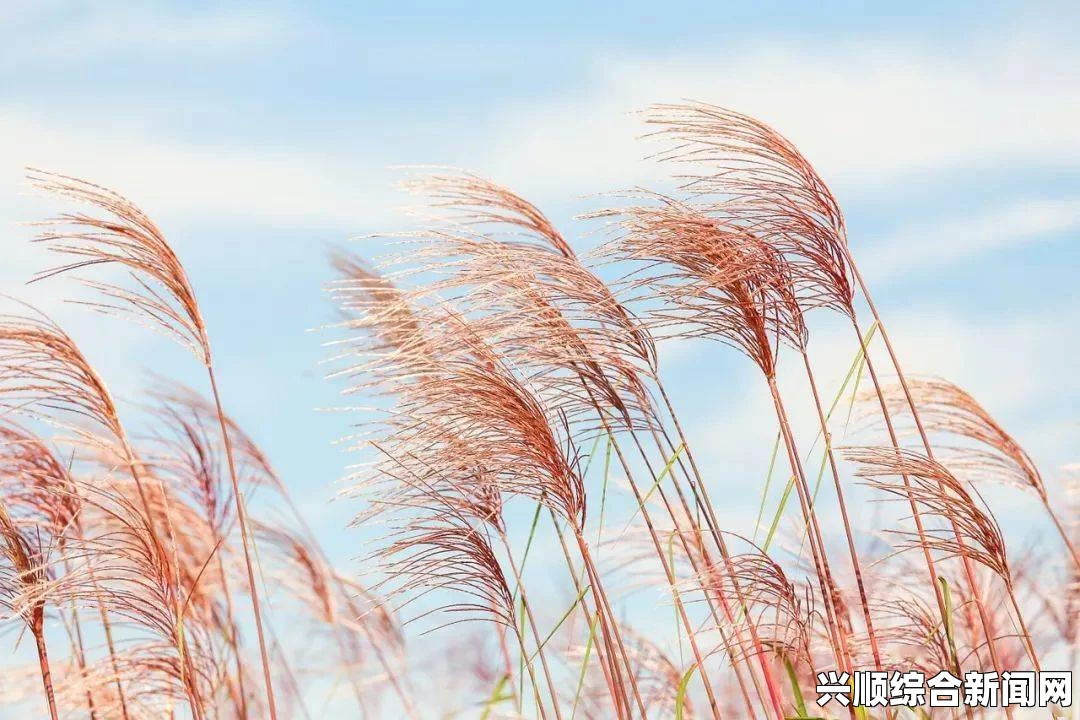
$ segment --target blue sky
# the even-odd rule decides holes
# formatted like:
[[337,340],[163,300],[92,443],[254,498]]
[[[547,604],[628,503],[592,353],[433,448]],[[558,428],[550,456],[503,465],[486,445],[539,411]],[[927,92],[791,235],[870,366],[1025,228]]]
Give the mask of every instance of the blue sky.
[[[341,559],[361,552],[358,536],[338,531],[350,514],[348,505],[326,506],[346,459],[329,443],[347,431],[348,416],[314,412],[339,401],[318,366],[324,337],[310,331],[331,317],[320,285],[329,278],[325,250],[364,233],[402,228],[394,165],[445,164],[474,169],[529,196],[585,247],[595,243],[595,228],[573,217],[604,202],[597,193],[664,182],[666,169],[644,159],[649,150],[633,112],[650,103],[690,97],[761,116],[799,144],[834,189],[847,215],[851,239],[911,371],[939,373],[971,389],[1032,451],[1052,480],[1077,455],[1079,385],[1074,360],[1080,348],[1077,232],[1080,227],[1080,55],[1075,43],[1080,15],[1069,3],[859,3],[555,3],[105,3],[8,0],[0,11],[0,291],[36,302],[71,327],[121,395],[134,400],[149,368],[198,380],[195,367],[156,338],[62,305],[77,289],[62,283],[24,288],[23,281],[47,262],[25,243],[32,233],[19,223],[48,215],[57,205],[25,194],[21,167],[35,165],[86,177],[128,194],[158,220],[188,266],[210,325],[228,405],[266,447]],[[730,519],[745,528],[773,439],[768,399],[748,363],[728,352],[695,346],[666,350],[665,373],[720,487],[736,491]],[[834,387],[855,352],[847,336],[827,324],[814,332],[813,350]]]

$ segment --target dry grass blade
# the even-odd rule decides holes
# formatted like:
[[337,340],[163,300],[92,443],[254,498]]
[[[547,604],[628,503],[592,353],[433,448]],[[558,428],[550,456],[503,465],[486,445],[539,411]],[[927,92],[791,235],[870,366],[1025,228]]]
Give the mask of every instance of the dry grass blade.
[[355,256],[344,252],[337,252],[332,255],[331,261],[340,278],[330,286],[330,292],[336,301],[340,310],[348,319],[345,326],[355,330],[366,330],[381,343],[377,349],[384,351],[397,350],[404,354],[415,354],[420,362],[431,357],[422,324],[417,320],[405,294],[388,279]]
[[537,238],[567,258],[574,258],[574,251],[554,225],[535,205],[501,185],[473,173],[456,171],[432,174],[407,181],[403,185],[411,191],[429,198],[433,207],[451,210],[450,219],[456,223],[480,227],[488,226],[516,229],[522,237]]
[[602,212],[598,216],[616,218],[619,230],[616,238],[602,249],[603,255],[641,264],[649,274],[639,278],[640,270],[628,279],[630,297],[647,305],[649,326],[661,334],[718,339],[746,353],[770,379],[775,376],[776,344],[782,340],[801,347],[804,329],[796,307],[787,301],[788,269],[782,255],[756,235],[712,217],[674,198],[652,195],[653,204]]
[[108,283],[92,283],[107,299],[94,305],[103,311],[130,315],[163,331],[190,349],[205,367],[213,398],[231,481],[260,650],[269,715],[276,719],[269,654],[264,630],[247,523],[227,420],[223,409],[206,328],[192,287],[178,257],[155,224],[133,203],[115,192],[76,178],[32,170],[28,179],[37,187],[90,206],[103,213],[104,217],[71,212],[41,224],[44,229],[38,239],[57,253],[76,258],[73,262],[38,275],[39,279],[93,266],[118,265],[129,271],[135,290]]
[[[707,592],[723,592],[734,595],[734,586],[738,583],[745,601],[744,609],[751,617],[742,620],[752,622],[759,632],[761,645],[779,658],[787,659],[795,666],[813,666],[814,660],[811,649],[812,615],[812,595],[802,596],[796,584],[789,580],[783,569],[775,560],[760,552],[733,555],[730,565],[715,565],[699,576],[698,581]],[[745,647],[741,650],[748,655],[758,650],[753,647]]]
[[[514,629],[516,623],[513,597],[494,549],[484,534],[460,519],[440,518],[436,520],[416,520],[391,535],[391,543],[377,552],[386,574],[394,579],[393,586],[380,584],[377,588],[391,599],[401,595],[410,597],[398,609],[436,591],[448,588],[465,599],[437,607],[439,611],[450,613],[455,618],[445,624],[452,624],[469,620],[491,620]],[[434,611],[430,610],[406,622],[413,622]]]
[[894,479],[900,476],[907,476],[911,482],[910,494],[926,515],[953,522],[966,543],[958,544],[951,533],[939,533],[929,529],[931,547],[950,557],[966,556],[996,573],[1004,579],[1010,581],[1009,563],[1001,529],[997,522],[960,480],[941,464],[913,451],[870,447],[845,449],[844,456],[858,465],[856,475],[868,480],[873,487],[905,499],[909,497],[909,491]]
[[924,430],[954,437],[972,444],[939,448],[947,453],[950,467],[965,479],[994,481],[1034,492],[1039,498],[1067,548],[1075,565],[1080,568],[1080,553],[1055,510],[1042,476],[1032,458],[1022,447],[971,394],[946,379],[930,378],[907,378],[906,388],[896,385],[886,388],[883,393],[891,412],[902,414],[907,410],[909,396],[917,407]]
[[81,508],[81,500],[67,466],[60,461],[54,452],[41,438],[18,426],[0,424],[0,495],[12,515],[33,523],[39,533],[44,533],[56,546],[63,546],[66,535],[71,529]]
[[637,677],[637,681],[642,693],[646,710],[656,717],[674,717],[677,711],[684,720],[693,720],[697,715],[694,710],[694,705],[690,698],[680,695],[684,672],[660,646],[623,623],[618,629],[626,639],[628,656]]
[[[958,457],[952,459],[951,464],[962,470],[976,471],[976,475],[1033,491],[1045,501],[1047,494],[1042,477],[1030,456],[972,395],[951,382],[938,378],[909,378],[907,384],[927,430],[941,433],[972,441],[987,452],[977,453],[955,447]],[[891,411],[901,415],[906,411],[907,403],[903,388],[894,384],[883,390]]]
[[81,539],[73,568],[41,588],[40,597],[51,597],[56,602],[103,603],[111,615],[128,620],[143,633],[148,634],[158,648],[168,648],[167,658],[159,652],[156,660],[172,665],[176,694],[182,694],[196,718],[204,717],[207,703],[220,682],[221,672],[214,637],[222,633],[211,610],[214,592],[202,582],[201,566],[216,552],[205,526],[199,523],[199,514],[185,511],[181,505],[165,496],[162,484],[147,485],[158,490],[149,499],[153,517],[167,515],[174,520],[176,551],[162,554],[140,503],[130,501],[132,480],[99,478],[91,484],[79,483],[87,525],[96,528],[95,535]]
[[50,582],[49,572],[48,549],[42,545],[42,535],[34,532],[35,528],[22,526],[9,513],[4,498],[0,497],[0,607],[20,616],[35,639],[41,673],[41,677],[51,718],[59,720],[50,664],[45,639],[45,608],[48,594],[42,590]]
[[27,175],[31,184],[47,192],[66,197],[105,213],[105,218],[83,213],[66,213],[38,225],[43,229],[37,239],[56,253],[72,258],[72,262],[38,274],[37,280],[99,265],[119,265],[131,273],[136,290],[129,290],[115,284],[89,283],[107,298],[94,306],[106,312],[114,312],[152,323],[190,349],[205,362],[209,362],[209,346],[204,325],[193,290],[181,263],[159,229],[145,213],[128,199],[113,191],[87,181],[57,173],[31,169]]
[[[448,213],[444,223],[412,235],[413,248],[394,261],[402,275],[431,275],[434,279],[425,288],[410,293],[413,303],[436,294],[449,294],[483,337],[512,363],[519,366],[542,391],[551,383],[548,397],[568,402],[581,392],[572,384],[580,378],[621,416],[649,405],[641,378],[655,372],[655,350],[652,340],[600,279],[586,268],[551,222],[538,208],[503,186],[468,173],[428,176],[408,183],[409,188],[426,196],[435,207]],[[374,301],[386,305],[388,286],[370,293]],[[372,277],[362,278],[370,291],[375,289]],[[577,399],[577,406],[588,406],[587,400]]]
[[684,187],[711,216],[757,236],[789,258],[800,304],[806,307],[829,307],[851,315],[854,287],[846,255],[846,228],[839,205],[820,176],[793,143],[762,121],[725,108],[699,103],[656,105],[645,111],[646,123],[660,128],[649,135],[671,143],[655,157],[665,161],[716,167],[712,173],[684,175]]
[[[153,401],[148,407],[154,423],[146,462],[178,493],[190,498],[198,505],[219,536],[228,536],[236,527],[235,501],[214,405],[196,392],[180,384],[161,380],[149,394]],[[235,421],[226,417],[242,491],[246,498],[259,488],[267,488],[284,498],[284,486],[265,453]]]
[[[837,198],[795,144],[760,120],[704,103],[656,105],[644,113],[661,162],[680,168],[672,196],[635,189],[591,217],[609,220],[611,234],[592,264],[537,205],[502,185],[469,172],[438,169],[403,183],[424,201],[420,230],[387,235],[392,254],[371,265],[344,251],[331,259],[338,277],[328,288],[339,312],[330,366],[365,415],[344,444],[361,455],[344,491],[363,500],[354,522],[383,528],[367,549],[363,584],[338,573],[266,454],[223,407],[206,325],[191,280],[161,229],[131,199],[62,173],[28,170],[30,184],[79,207],[38,224],[36,241],[58,263],[33,279],[76,274],[92,292],[83,306],[135,320],[189,348],[205,369],[208,395],[165,380],[142,396],[135,426],[71,336],[33,308],[0,317],[0,628],[35,641],[39,661],[31,673],[5,667],[0,716],[29,707],[32,717],[111,719],[277,720],[276,684],[285,716],[340,715],[350,687],[359,716],[420,715],[411,688],[421,672],[424,708],[481,717],[592,718],[805,717],[818,670],[1008,671],[1080,653],[1080,516],[1060,519],[1058,491],[1014,438],[969,393],[941,379],[906,379],[852,255]],[[731,496],[708,500],[715,468],[700,467],[660,377],[654,338],[715,339],[750,357],[766,378],[773,407],[791,478],[769,536],[783,517],[795,531],[791,556],[767,553],[721,526],[718,515],[739,505]],[[809,354],[808,317],[818,308],[833,310],[854,330],[861,353],[843,387],[865,367],[892,447],[849,448],[856,475],[877,494],[903,500],[912,523],[870,520],[899,543],[857,543],[831,438],[832,406],[826,413]],[[1030,490],[1042,501],[1076,562],[1062,568],[1057,547],[1009,554],[1002,527],[979,493],[983,479]],[[820,433],[824,443],[803,454],[777,364],[800,354]],[[405,651],[406,630],[427,633],[471,621],[475,632],[439,647],[438,659]],[[840,519],[829,516],[804,464],[820,449],[819,483],[831,469]],[[833,576],[825,518],[844,533],[853,575]],[[901,384],[883,388],[868,344],[878,337]],[[923,442],[918,452],[901,448],[893,416],[908,415]],[[264,624],[259,595],[275,599],[283,634]],[[240,631],[254,621],[262,667],[252,663]],[[545,554],[556,540],[570,575],[556,578]],[[642,588],[662,595],[663,616],[640,606]],[[252,615],[237,615],[232,593],[250,595]],[[614,513],[632,517],[607,548]],[[575,597],[569,608],[545,606],[564,589]],[[603,457],[603,484],[593,488],[590,463]],[[875,318],[869,335],[861,330],[855,305]],[[651,622],[637,631],[621,616],[640,612]],[[631,268],[613,285],[608,263]],[[910,581],[924,562],[930,585]],[[783,513],[795,493],[802,517]],[[605,542],[603,573],[592,538]],[[877,712],[847,706],[849,720]],[[632,497],[609,496],[609,479]],[[516,544],[519,526],[529,528],[523,551]],[[572,707],[565,680],[577,682]],[[326,707],[310,704],[325,688]],[[570,665],[548,664],[554,652]]]
[[[0,319],[0,405],[11,411],[55,423],[59,422],[85,440],[93,441],[101,438],[101,432],[118,443],[123,434],[118,410],[103,381],[69,335],[45,317],[6,316]],[[110,441],[105,449],[114,447]]]
[[919,598],[912,597],[884,602],[877,609],[880,618],[887,621],[882,624],[882,636],[888,643],[894,658],[892,664],[893,668],[905,670],[916,667],[932,675],[942,670],[948,670],[954,666],[948,640],[941,619],[934,608]]
[[564,442],[549,423],[548,411],[520,380],[493,360],[481,366],[467,361],[449,362],[428,376],[400,388],[398,404],[376,431],[387,440],[374,442],[384,457],[375,468],[375,476],[390,480],[407,495],[419,492],[421,497],[437,493],[445,503],[456,497],[461,509],[484,521],[497,522],[502,509],[498,493],[506,492],[543,501],[580,528],[585,512],[585,491],[577,467],[577,456],[569,455]]

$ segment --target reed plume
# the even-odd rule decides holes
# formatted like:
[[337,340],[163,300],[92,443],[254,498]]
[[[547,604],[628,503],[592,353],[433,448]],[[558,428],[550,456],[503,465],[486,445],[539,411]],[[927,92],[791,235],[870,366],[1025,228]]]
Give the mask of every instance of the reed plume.
[[776,347],[781,341],[799,345],[805,328],[800,318],[791,316],[793,306],[783,300],[787,273],[781,254],[752,234],[723,223],[675,199],[652,195],[653,204],[603,213],[618,219],[619,233],[604,250],[604,254],[644,266],[648,272],[640,271],[628,280],[629,291],[663,299],[665,304],[651,310],[648,321],[660,331],[667,331],[679,337],[709,337],[739,349],[754,361],[766,377],[781,427],[804,518],[810,533],[810,544],[838,664],[846,666],[847,640],[839,633],[832,617],[833,579],[824,550],[808,487],[776,382]]
[[21,617],[35,640],[41,672],[41,678],[52,720],[59,720],[50,664],[45,639],[45,598],[38,589],[48,582],[47,549],[41,545],[40,538],[20,527],[11,516],[4,503],[0,500],[0,539],[2,543],[0,550],[0,607]]
[[[567,429],[578,419],[598,418],[604,432],[611,435],[609,424],[616,421],[632,431],[653,416],[645,380],[655,374],[655,352],[650,338],[602,282],[584,267],[549,220],[534,206],[505,188],[471,174],[436,175],[410,184],[413,189],[434,198],[434,205],[450,212],[449,230],[435,229],[418,234],[418,248],[406,256],[408,263],[437,278],[412,295],[413,303],[435,293],[451,293],[470,319],[470,328],[522,375]],[[386,283],[368,301],[376,305],[391,298]],[[353,282],[361,291],[375,284],[369,273]],[[372,317],[396,318],[398,311],[386,309]]]
[[[1038,667],[1037,655],[1018,603],[1002,530],[989,510],[968,488],[940,463],[913,451],[898,451],[887,448],[848,449],[846,456],[860,465],[855,474],[868,480],[877,489],[903,497],[913,497],[926,515],[948,521],[951,529],[943,533],[929,530],[922,536],[908,534],[908,547],[924,543],[946,557],[958,557],[981,564],[1003,580],[1021,629],[1022,638],[1032,661]],[[910,484],[899,485],[888,478],[897,476],[910,478]],[[989,633],[991,623],[984,612],[982,623]],[[983,594],[976,588],[971,591],[973,600]],[[994,646],[996,638],[991,636],[988,640],[988,649]]]
[[193,289],[181,262],[160,230],[146,214],[129,200],[111,190],[70,176],[30,169],[28,178],[35,187],[91,207],[103,213],[104,217],[81,213],[66,213],[40,224],[42,230],[37,240],[54,252],[73,259],[68,263],[39,274],[36,279],[43,279],[93,266],[114,265],[127,271],[136,289],[130,290],[116,284],[96,282],[85,283],[102,294],[103,300],[87,304],[103,312],[127,316],[163,332],[191,351],[206,368],[217,413],[232,485],[260,650],[270,717],[276,719],[270,665],[264,633],[250,545],[250,535],[226,421],[218,388],[207,330]]
[[[706,104],[657,105],[644,112],[661,161],[678,166],[677,188],[666,195],[639,189],[622,196],[628,206],[587,214],[611,222],[612,236],[594,256],[579,255],[572,237],[530,200],[478,174],[442,169],[420,172],[403,184],[424,202],[419,230],[386,235],[394,250],[372,263],[340,250],[330,258],[338,276],[328,288],[337,310],[328,375],[369,406],[343,444],[364,458],[348,469],[343,494],[357,499],[355,526],[384,528],[365,550],[362,582],[337,569],[265,451],[224,408],[204,317],[186,269],[158,226],[128,198],[80,179],[31,169],[32,185],[84,207],[39,224],[38,242],[63,260],[34,279],[103,270],[82,305],[146,325],[190,350],[206,372],[209,394],[157,377],[129,416],[70,334],[34,309],[0,317],[0,609],[15,629],[36,639],[37,667],[6,669],[0,704],[46,704],[51,717],[219,719],[315,715],[310,695],[326,683],[331,711],[350,701],[361,718],[383,715],[386,689],[394,691],[402,714],[416,719],[454,696],[446,712],[494,718],[802,717],[819,668],[901,670],[1009,669],[1063,651],[1076,658],[1080,580],[1075,531],[1032,456],[970,394],[947,381],[906,376],[853,256],[840,203],[804,154],[789,140],[758,119]],[[657,340],[711,338],[750,358],[767,383],[790,475],[775,523],[792,489],[800,502],[791,555],[771,554],[718,522],[731,497],[710,498],[713,469],[699,464],[661,375]],[[810,355],[811,322],[819,310],[836,312],[857,336],[856,387],[866,370],[888,444],[837,450]],[[1062,579],[1054,548],[1018,551],[978,491],[989,479],[1037,494],[1071,556]],[[857,544],[843,456],[873,495],[903,501],[911,516]],[[792,354],[801,357],[823,444],[801,453],[778,376]],[[840,582],[826,542],[826,517],[804,464],[813,456],[830,472],[854,581]],[[635,627],[627,617],[645,588],[671,598],[677,649],[658,636],[661,622]],[[250,593],[264,692],[246,653],[234,593]],[[418,626],[429,632],[474,621],[469,636],[428,650],[405,641]],[[887,386],[869,344],[879,334],[898,384]],[[298,653],[272,625],[273,614],[301,639]],[[848,707],[849,717],[891,719],[894,712]],[[900,445],[908,419],[920,438],[919,450]],[[524,547],[517,540],[522,510],[533,517]],[[622,528],[609,519],[628,502],[633,514]],[[610,262],[630,270],[609,284]],[[548,603],[554,584],[570,608]],[[909,581],[923,564],[930,586]],[[963,569],[959,585],[945,572]]]
[[[1039,498],[1075,564],[1080,568],[1080,554],[1070,538],[1065,526],[1054,509],[1042,476],[1032,458],[971,394],[951,382],[938,378],[908,378],[908,390],[919,410],[925,431],[950,436],[973,443],[974,447],[946,447],[950,466],[969,479],[994,481],[1034,492]],[[885,388],[885,399],[896,414],[903,413],[907,406],[904,389],[899,384]]]

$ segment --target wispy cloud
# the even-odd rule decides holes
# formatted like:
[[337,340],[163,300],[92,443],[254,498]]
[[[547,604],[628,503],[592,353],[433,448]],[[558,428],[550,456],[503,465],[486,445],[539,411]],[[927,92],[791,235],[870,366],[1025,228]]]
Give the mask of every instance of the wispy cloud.
[[[455,157],[542,202],[658,182],[672,170],[641,159],[653,148],[635,139],[644,129],[634,112],[655,101],[690,97],[719,103],[762,117],[795,140],[846,200],[865,192],[880,196],[916,179],[994,168],[1072,168],[1080,159],[1080,97],[1063,89],[1080,85],[1080,62],[1074,47],[1052,32],[1002,30],[943,52],[901,39],[839,43],[799,41],[752,43],[711,53],[689,52],[658,56],[605,56],[594,59],[581,86],[515,102],[448,110],[437,138],[425,130],[408,148],[385,147],[361,131],[333,133],[349,141],[326,144],[319,135],[289,138],[286,143],[219,146],[190,139],[181,144],[146,121],[132,128],[133,119],[153,116],[145,107],[110,105],[64,114],[53,108],[8,104],[0,118],[0,146],[14,162],[57,166],[140,192],[169,211],[242,216],[249,222],[302,221],[329,225],[377,220],[393,201],[385,164],[416,161],[426,144],[437,162]],[[177,42],[143,31],[137,10],[125,5],[120,14],[129,19],[110,30],[126,41],[166,47],[187,42],[220,44],[271,34],[281,18],[190,12],[177,22],[155,16]],[[973,240],[982,229],[960,219],[935,232],[963,235],[949,244],[960,254],[1007,244],[1020,236],[1070,226],[1076,221],[1073,202],[1033,201],[1004,212],[1008,223],[989,240]],[[408,127],[413,118],[381,116],[363,121]],[[114,27],[104,10],[84,22]],[[996,225],[1000,217],[973,220]],[[319,126],[334,127],[324,115]]]
[[510,174],[515,167],[529,167],[535,184],[572,182],[576,188],[619,187],[651,179],[634,160],[649,150],[632,139],[643,127],[630,113],[654,102],[692,98],[721,104],[761,117],[795,140],[828,179],[847,193],[883,190],[905,180],[934,173],[1012,167],[1073,167],[1080,158],[1080,96],[1066,90],[1080,83],[1080,63],[1072,40],[1050,31],[999,30],[948,48],[928,48],[914,41],[882,39],[835,43],[797,42],[752,43],[718,53],[691,52],[654,57],[609,56],[597,59],[589,81],[576,92],[525,101],[495,111],[489,122],[495,132],[489,164]]
[[885,237],[867,243],[868,247],[860,255],[862,268],[872,281],[885,282],[905,276],[914,271],[946,267],[958,261],[996,250],[1037,242],[1056,235],[1080,230],[1080,196],[1056,199],[1026,199],[1001,207],[994,207],[978,213],[959,215],[929,224],[906,227]]
[[22,165],[32,165],[83,176],[126,192],[158,214],[174,219],[186,216],[320,228],[337,227],[347,234],[389,209],[385,200],[393,193],[386,186],[387,175],[378,167],[357,167],[347,157],[323,155],[295,148],[235,147],[170,139],[138,124],[99,120],[91,109],[76,124],[12,104],[0,104],[0,154],[8,161],[2,176],[5,203],[18,192]]
[[[886,198],[905,182],[994,168],[1072,168],[1080,159],[1080,95],[1065,91],[1080,84],[1080,64],[1075,47],[1053,31],[997,30],[942,51],[903,39],[830,43],[799,40],[747,44],[718,51],[596,57],[580,86],[518,101],[448,109],[437,136],[424,131],[408,146],[386,146],[362,130],[333,132],[331,143],[316,133],[227,145],[194,137],[179,140],[149,121],[140,99],[88,108],[46,106],[26,100],[0,102],[0,155],[9,161],[0,178],[0,216],[8,220],[39,217],[21,200],[13,206],[22,164],[33,164],[87,176],[127,192],[169,225],[186,218],[215,219],[256,230],[268,226],[330,230],[342,236],[396,224],[395,207],[404,200],[389,187],[388,163],[414,161],[430,148],[437,163],[452,156],[545,204],[552,200],[655,182],[672,170],[642,159],[652,148],[635,138],[644,128],[632,112],[656,101],[691,97],[724,104],[763,117],[799,144],[846,201],[864,192]],[[875,281],[885,281],[916,269],[942,264],[1080,228],[1080,198],[1045,196],[962,214],[929,225],[919,219],[863,249],[864,266]],[[96,10],[78,2],[8,5],[7,18],[17,27],[76,6],[73,35],[85,38],[87,27],[107,28],[101,48],[147,43],[152,49],[209,46],[237,52],[282,33],[282,15],[249,16],[237,11],[186,10],[152,14],[162,34],[150,27],[135,4]],[[19,282],[37,262],[21,252],[0,271],[0,283]],[[381,115],[363,121],[408,127],[414,118]],[[10,249],[24,238],[10,232],[0,240],[0,250]],[[319,128],[354,120],[321,115]]]
[[[914,375],[941,375],[973,393],[1047,469],[1075,459],[1076,432],[1071,400],[1080,388],[1070,379],[1073,360],[1080,347],[1075,331],[1078,313],[1050,312],[991,317],[964,313],[922,302],[884,317],[905,372]],[[682,418],[703,467],[712,468],[710,479],[749,505],[758,501],[744,490],[763,481],[778,427],[767,390],[750,361],[733,355],[734,371],[726,365],[706,371],[704,384],[676,385],[676,405],[683,408],[692,397],[708,408]],[[846,324],[833,324],[814,317],[810,348],[820,389],[828,402],[834,397],[859,348]],[[808,452],[818,434],[817,418],[810,402],[791,402],[788,410],[802,452]],[[808,398],[809,392],[799,358],[784,356],[780,363],[780,381],[788,398]],[[850,391],[849,387],[831,424],[837,445],[861,442],[858,435],[842,435]],[[875,364],[886,383],[894,379],[880,340],[872,345]],[[748,531],[753,518],[743,517],[739,528]],[[787,476],[780,468],[773,480]],[[863,389],[870,388],[864,375]]]
[[244,53],[282,37],[290,26],[289,19],[279,11],[264,6],[232,7],[221,5],[210,8],[173,9],[129,1],[97,3],[74,0],[44,0],[37,2],[13,1],[0,10],[0,16],[8,31],[0,57],[25,60],[32,58],[35,67],[59,65],[105,56],[160,56],[169,54]]

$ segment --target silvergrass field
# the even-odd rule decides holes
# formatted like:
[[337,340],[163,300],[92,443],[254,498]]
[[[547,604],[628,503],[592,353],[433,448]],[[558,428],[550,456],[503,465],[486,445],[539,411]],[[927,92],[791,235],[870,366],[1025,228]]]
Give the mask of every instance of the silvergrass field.
[[[260,447],[233,417],[212,351],[232,338],[210,335],[181,244],[136,204],[139,188],[109,188],[52,171],[27,170],[28,184],[57,209],[34,226],[35,239],[56,261],[26,280],[55,286],[86,311],[104,313],[99,332],[124,319],[188,349],[198,386],[155,374],[136,398],[120,400],[66,329],[9,291],[0,328],[0,636],[12,659],[0,666],[0,718],[173,718],[713,718],[978,718],[1069,717],[1076,707],[923,707],[818,705],[818,672],[895,671],[954,674],[1076,669],[1080,642],[1080,488],[1059,468],[1042,469],[980,399],[943,377],[910,374],[859,268],[859,248],[826,181],[779,129],[730,109],[689,102],[644,110],[646,152],[673,178],[673,190],[600,188],[585,222],[602,240],[586,254],[533,203],[492,180],[456,169],[411,170],[402,185],[416,199],[416,228],[358,240],[327,255],[337,278],[325,289],[337,319],[316,332],[327,360],[319,370],[341,394],[339,456],[359,563],[338,567],[274,464],[275,447]],[[715,491],[726,468],[695,446],[664,380],[667,347],[712,341],[753,369],[774,418],[761,475]],[[851,364],[822,370],[811,356],[819,324],[841,329]],[[1023,494],[1039,507],[1044,541],[1031,546],[1010,513]],[[725,510],[736,503],[755,507],[750,534],[724,526]],[[280,639],[283,629],[306,638],[305,653]],[[726,382],[703,368],[700,383]]]

